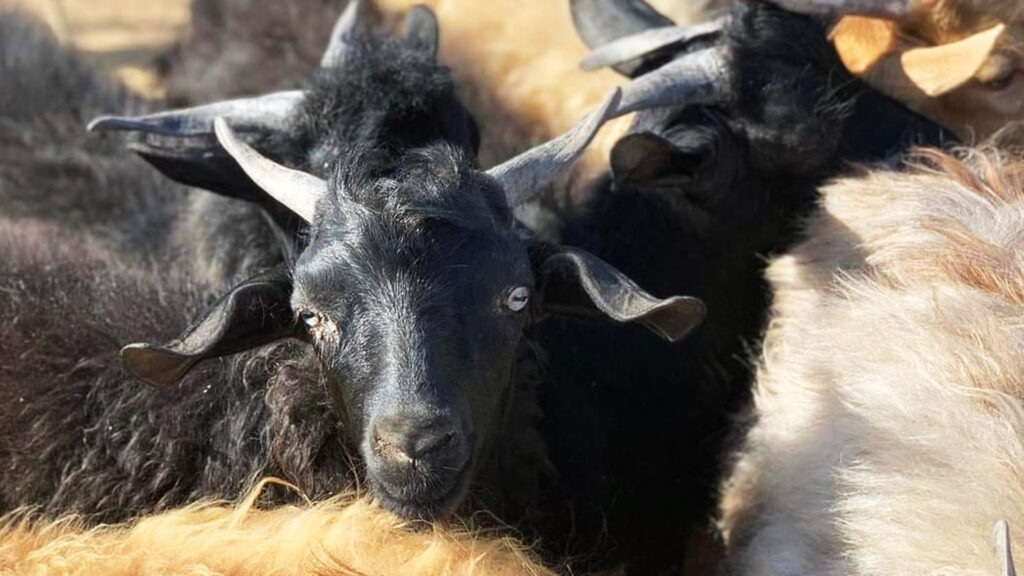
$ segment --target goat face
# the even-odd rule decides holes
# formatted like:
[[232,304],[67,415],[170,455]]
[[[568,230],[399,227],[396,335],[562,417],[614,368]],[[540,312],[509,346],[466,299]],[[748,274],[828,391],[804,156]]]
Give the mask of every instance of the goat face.
[[[501,411],[509,395],[515,361],[525,326],[552,313],[608,317],[617,321],[642,323],[670,340],[679,339],[699,323],[704,313],[702,302],[688,297],[653,298],[608,264],[580,250],[523,239],[513,223],[503,187],[449,147],[442,145],[408,153],[393,177],[356,175],[343,168],[315,204],[308,242],[292,267],[264,273],[233,288],[178,339],[164,345],[132,344],[121,355],[128,369],[151,384],[172,384],[200,360],[237,352],[287,336],[311,342],[337,413],[346,427],[347,438],[366,462],[369,484],[380,503],[403,516],[430,518],[447,513],[460,503],[502,422]],[[240,143],[224,137],[229,149]]]
[[[348,73],[359,53],[343,49],[360,2],[355,0],[337,26],[324,66],[332,67],[308,92],[293,91],[134,118],[104,118],[92,126],[128,130],[142,135],[133,148],[171,178],[261,203],[281,222],[298,223],[295,262],[257,275],[231,289],[178,338],[166,344],[131,344],[121,351],[127,369],[151,384],[171,385],[202,360],[241,352],[282,338],[299,338],[311,344],[347,439],[366,461],[369,484],[381,504],[406,517],[435,517],[459,505],[500,426],[502,406],[510,393],[514,364],[525,326],[550,314],[572,314],[641,323],[669,339],[681,338],[703,319],[703,303],[691,297],[653,298],[608,264],[578,249],[532,241],[515,226],[511,210],[575,159],[607,118],[623,113],[618,92],[566,134],[485,172],[476,169],[469,132],[463,129],[462,109],[447,92],[418,94],[419,108],[378,95],[417,88],[406,84],[438,72],[435,63],[405,56],[403,50],[436,50],[436,23],[425,7],[415,10],[408,31],[412,41],[395,55],[369,56],[357,73]],[[277,164],[246,143],[289,138],[299,141],[282,155],[331,175],[326,178]],[[365,69],[398,59],[427,70],[406,70],[398,77]],[[308,112],[304,106],[334,98],[343,93],[354,103]],[[442,123],[432,135],[410,129]],[[299,125],[311,127],[308,134],[290,135],[288,131]],[[360,118],[349,118],[344,110],[359,110]],[[330,78],[344,79],[342,90]]]
[[309,244],[295,264],[291,306],[318,354],[336,410],[367,466],[368,480],[380,502],[407,516],[431,516],[450,508],[462,498],[490,437],[499,427],[522,331],[531,317],[531,298],[536,286],[526,247],[500,209],[503,193],[494,183],[475,174],[450,154],[437,154],[409,157],[398,179],[365,180],[364,189],[322,209]]

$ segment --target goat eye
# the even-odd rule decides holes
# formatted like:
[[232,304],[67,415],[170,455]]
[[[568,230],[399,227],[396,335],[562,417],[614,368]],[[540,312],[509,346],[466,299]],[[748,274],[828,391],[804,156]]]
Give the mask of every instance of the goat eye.
[[299,313],[299,317],[301,320],[307,327],[312,329],[318,327],[321,322],[321,319],[319,315],[313,312],[305,311]]
[[524,286],[518,286],[509,291],[504,303],[507,308],[514,312],[519,312],[525,309],[529,301],[530,291],[528,287]]

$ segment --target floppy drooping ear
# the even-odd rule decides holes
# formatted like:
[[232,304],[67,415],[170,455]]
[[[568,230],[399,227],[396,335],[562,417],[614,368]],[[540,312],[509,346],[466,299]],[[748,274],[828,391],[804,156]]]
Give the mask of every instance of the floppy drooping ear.
[[202,360],[230,355],[284,338],[301,336],[302,332],[297,326],[290,305],[292,286],[290,277],[284,270],[278,269],[249,279],[236,286],[216,302],[198,319],[177,338],[165,344],[136,343],[125,346],[121,351],[122,362],[126,369],[143,381],[154,386],[171,385],[186,375],[193,366]]
[[999,39],[1005,31],[1005,25],[1000,24],[956,42],[938,46],[927,46],[922,42],[902,34],[897,24],[889,21],[872,18],[847,16],[838,22],[831,35],[836,50],[847,69],[881,92],[918,110],[923,100],[940,96],[963,85],[972,79],[992,53]]
[[665,299],[656,298],[643,290],[624,274],[602,260],[580,249],[541,243],[531,245],[530,256],[542,299],[543,313],[595,318],[604,317],[617,322],[641,324],[666,340],[675,343],[701,324],[706,312],[703,302],[695,297],[675,296]]
[[610,161],[613,178],[617,186],[643,189],[666,189],[672,192],[683,192],[691,200],[703,204],[727,191],[741,166],[740,150],[727,126],[712,118],[700,118],[698,122],[681,122],[671,133],[672,140],[660,135],[649,132],[629,134],[617,141],[611,152]]

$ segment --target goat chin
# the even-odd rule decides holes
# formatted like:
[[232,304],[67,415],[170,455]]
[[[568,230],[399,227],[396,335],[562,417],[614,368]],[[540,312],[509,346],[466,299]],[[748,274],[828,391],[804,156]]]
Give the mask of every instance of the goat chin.
[[1024,165],[991,151],[973,150],[959,159],[934,151],[921,151],[906,172],[874,171],[843,179],[823,188],[823,206],[807,227],[805,242],[771,264],[767,274],[775,291],[774,309],[756,381],[754,423],[723,492],[722,525],[728,542],[731,571],[736,574],[998,574],[999,564],[993,555],[992,526],[1005,518],[1012,534],[1024,539],[1024,339],[1024,239]]
[[417,574],[495,576],[518,575],[555,576],[553,572],[538,564],[527,549],[510,538],[480,533],[466,528],[445,528],[404,521],[371,504],[368,499],[352,493],[313,505],[265,510],[252,507],[260,492],[259,486],[242,502],[234,507],[208,502],[141,518],[132,524],[88,528],[73,516],[42,521],[23,511],[8,516],[0,532],[0,573],[23,574],[57,572],[82,576],[103,576],[162,574],[265,574],[298,575],[328,574],[377,576]]

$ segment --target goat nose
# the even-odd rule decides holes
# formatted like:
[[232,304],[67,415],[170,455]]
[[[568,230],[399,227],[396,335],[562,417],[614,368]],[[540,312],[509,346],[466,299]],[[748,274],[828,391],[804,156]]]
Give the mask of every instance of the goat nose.
[[373,449],[382,458],[417,460],[429,455],[441,452],[455,443],[456,431],[451,421],[445,418],[439,418],[424,422],[422,419],[399,416],[394,416],[381,419],[375,427]]

